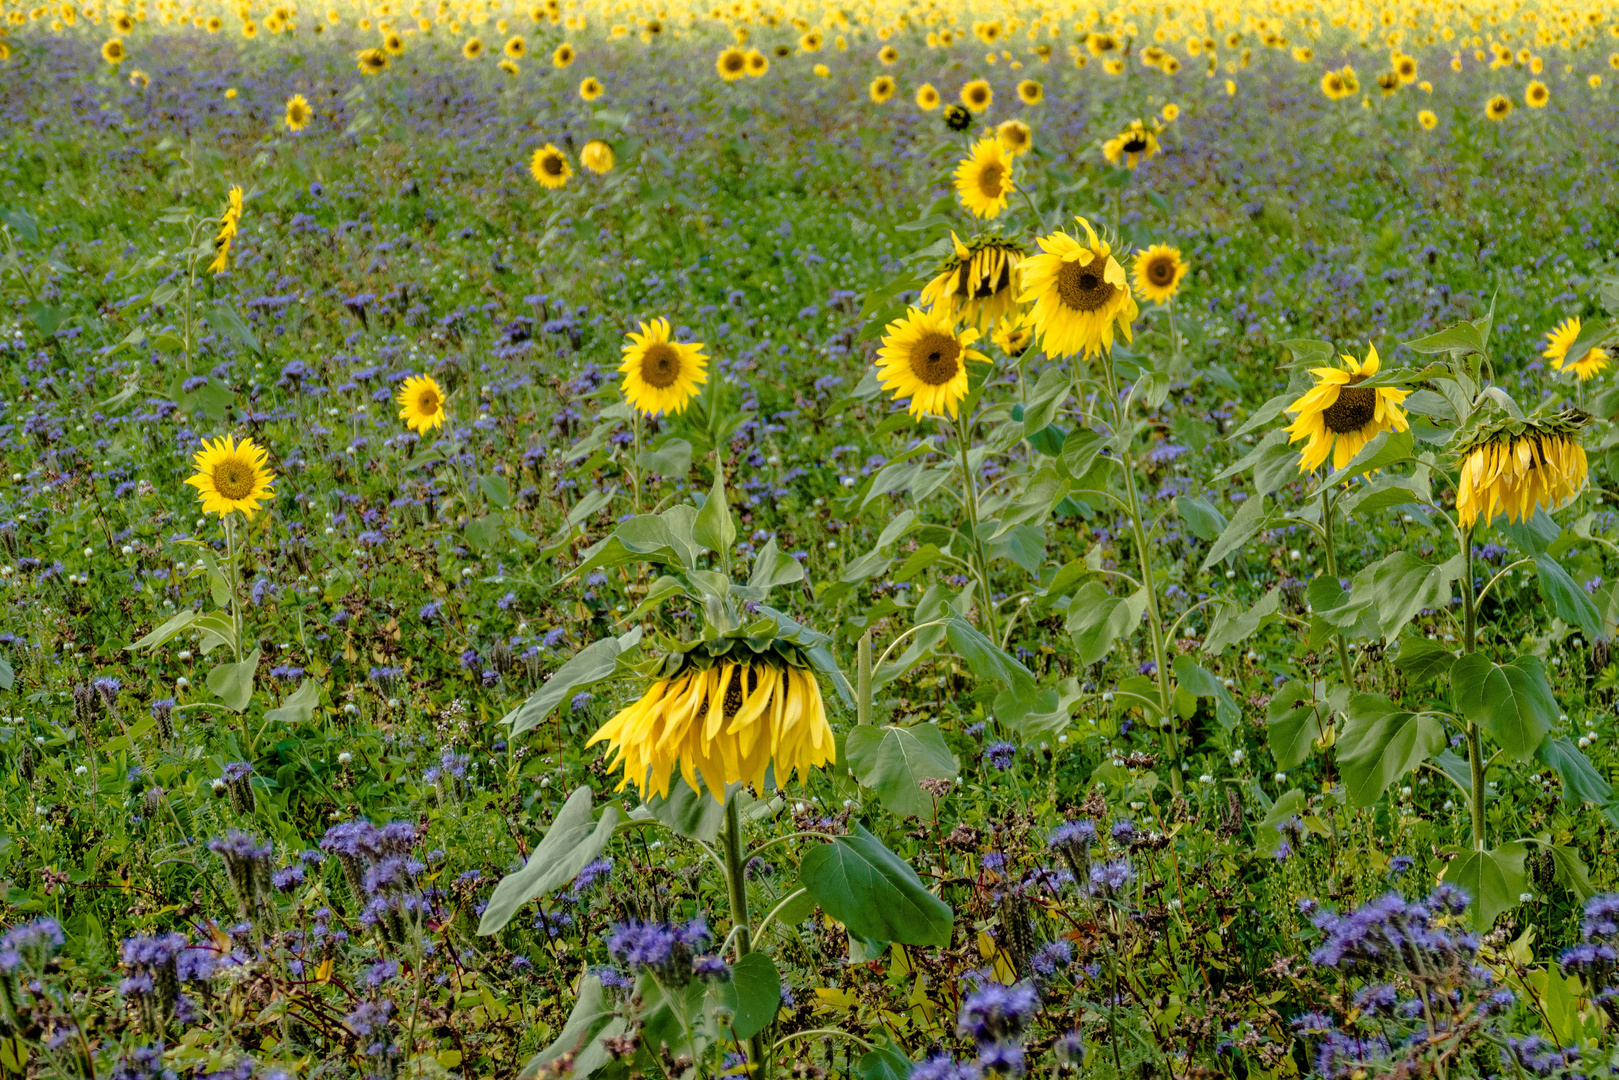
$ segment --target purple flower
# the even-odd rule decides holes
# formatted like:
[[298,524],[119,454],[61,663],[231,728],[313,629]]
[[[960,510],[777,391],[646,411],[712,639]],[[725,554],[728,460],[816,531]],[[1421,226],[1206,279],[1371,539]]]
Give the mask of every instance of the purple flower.
[[732,969],[721,957],[712,955],[704,955],[696,958],[693,962],[694,973],[698,978],[708,982],[720,982],[729,981],[732,976]]
[[1134,879],[1133,869],[1128,860],[1121,859],[1092,866],[1089,876],[1089,892],[1091,896],[1101,898],[1115,898],[1122,894]]
[[1023,1075],[1025,1068],[1025,1054],[1021,1044],[1013,1042],[998,1042],[980,1046],[976,1064],[984,1073],[1002,1076],[1017,1077]]
[[1038,992],[1030,982],[1020,982],[1010,986],[987,982],[965,998],[958,1018],[957,1029],[960,1034],[970,1037],[980,1046],[1001,1041],[1019,1039],[1038,1008],[1040,1001]]
[[909,1080],[980,1080],[981,1073],[976,1063],[959,1063],[948,1054],[938,1054],[913,1067]]
[[990,744],[985,751],[985,756],[991,766],[998,770],[1004,771],[1012,767],[1017,751],[1016,746],[1010,742],[1001,741]]
[[1097,843],[1098,833],[1095,823],[1087,819],[1063,822],[1048,837],[1048,844],[1052,850],[1062,852],[1075,857],[1083,857]]

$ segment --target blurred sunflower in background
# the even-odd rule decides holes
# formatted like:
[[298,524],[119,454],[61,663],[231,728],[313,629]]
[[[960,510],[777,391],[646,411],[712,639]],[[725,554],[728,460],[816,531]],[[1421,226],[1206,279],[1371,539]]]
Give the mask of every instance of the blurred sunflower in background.
[[420,435],[445,424],[445,396],[439,384],[430,376],[411,376],[404,381],[396,400],[401,407],[399,416],[408,426]]
[[116,38],[106,41],[102,46],[100,52],[103,59],[107,64],[115,66],[123,61],[126,55],[125,49],[122,41]]
[[506,57],[515,60],[523,59],[526,55],[527,49],[526,40],[520,35],[513,35],[504,43],[503,52]]
[[562,151],[548,142],[546,145],[535,150],[530,163],[530,171],[535,180],[548,189],[556,190],[564,187],[573,174],[571,167]]
[[1023,80],[1018,85],[1016,89],[1018,97],[1023,104],[1032,106],[1040,104],[1043,100],[1043,86],[1036,80]]
[[389,62],[387,54],[380,49],[373,48],[359,51],[356,55],[357,68],[363,75],[372,76],[379,74],[387,68]]
[[956,417],[960,403],[969,390],[968,362],[988,362],[988,357],[969,347],[981,336],[977,329],[956,330],[954,319],[947,314],[927,312],[911,307],[905,316],[888,324],[877,357],[879,384],[897,399],[910,398],[909,412],[916,417],[926,415]]
[[1156,122],[1151,128],[1137,120],[1106,142],[1103,148],[1104,157],[1111,164],[1133,169],[1143,160],[1149,160],[1161,151],[1157,136]]
[[968,156],[959,163],[954,173],[954,186],[964,208],[977,217],[993,218],[1006,208],[1008,197],[1015,190],[1012,155],[998,137],[980,139],[972,148]]
[[1485,108],[1485,113],[1488,119],[1499,122],[1505,119],[1513,110],[1513,105],[1510,99],[1504,95],[1496,94],[1487,101]]
[[552,58],[553,66],[558,69],[563,69],[571,65],[577,55],[571,44],[564,42],[553,51]]
[[1543,108],[1549,103],[1549,90],[1545,83],[1535,79],[1529,83],[1525,91],[1525,103],[1531,108]]
[[1046,352],[1054,357],[1068,357],[1082,352],[1087,357],[1111,348],[1115,328],[1130,342],[1132,322],[1140,312],[1133,298],[1124,268],[1113,256],[1110,244],[1100,239],[1086,218],[1075,218],[1086,234],[1083,242],[1061,230],[1038,239],[1040,252],[1024,260],[1019,268],[1023,286],[1018,302],[1034,304],[1028,316],[1031,328]]
[[715,63],[716,71],[725,82],[733,82],[745,77],[747,70],[747,58],[745,52],[739,48],[731,47],[722,51],[717,58]]
[[1023,317],[1006,319],[994,328],[990,338],[1009,357],[1016,358],[1026,350],[1033,339],[1032,331]]
[[930,84],[925,83],[917,89],[914,101],[922,111],[931,111],[939,107],[941,100],[940,93]]
[[604,92],[603,84],[594,77],[588,77],[581,81],[578,90],[579,97],[584,101],[591,102],[601,97]]
[[274,496],[271,490],[275,477],[267,465],[267,453],[249,437],[237,443],[232,436],[227,435],[212,442],[204,439],[201,450],[194,455],[195,474],[186,480],[186,484],[197,488],[204,512],[217,514],[222,518],[237,510],[250,520],[262,504]]
[[683,344],[671,340],[671,325],[665,317],[640,324],[639,331],[627,334],[622,350],[623,358],[618,370],[624,375],[621,386],[625,398],[632,407],[646,415],[677,414],[683,411],[707,379],[707,360],[702,343]]
[[1585,350],[1581,356],[1570,359],[1567,354],[1579,337],[1583,323],[1579,317],[1569,317],[1545,335],[1547,346],[1541,355],[1549,360],[1553,370],[1560,372],[1567,370],[1573,372],[1582,383],[1607,370],[1611,356],[1605,348],[1592,348]]
[[870,100],[875,104],[884,104],[892,98],[897,90],[897,86],[893,78],[883,74],[872,80],[868,89]]
[[1028,124],[1020,120],[1012,119],[1004,122],[996,128],[996,135],[1009,152],[1015,157],[1027,152],[1032,146],[1032,132]]
[[1468,528],[1481,517],[1487,522],[1504,513],[1509,522],[1527,520],[1539,509],[1554,510],[1576,497],[1585,485],[1588,473],[1587,455],[1578,440],[1579,429],[1591,419],[1587,413],[1570,409],[1551,417],[1499,420],[1471,434],[1457,451],[1459,465],[1456,504],[1460,525]]
[[974,112],[981,112],[989,107],[993,99],[993,93],[992,89],[987,81],[981,79],[970,81],[963,85],[960,92],[960,100],[962,105]]
[[968,245],[952,232],[953,254],[921,290],[918,303],[934,313],[982,330],[1006,319],[1017,311],[1018,267],[1027,254],[1017,242],[999,237],[976,239]]
[[1290,434],[1289,443],[1307,440],[1301,454],[1300,473],[1312,472],[1331,456],[1334,469],[1342,469],[1366,444],[1383,431],[1407,431],[1408,423],[1400,404],[1410,391],[1393,387],[1362,388],[1358,385],[1377,373],[1381,364],[1375,346],[1370,346],[1364,362],[1342,353],[1343,368],[1325,367],[1310,369],[1317,384],[1284,409],[1297,417],[1285,430]]
[[284,117],[286,125],[289,131],[296,132],[303,130],[309,123],[313,115],[312,110],[306,98],[300,94],[296,94],[287,100],[285,107]]
[[1155,244],[1138,253],[1134,261],[1134,287],[1138,295],[1159,305],[1166,303],[1176,295],[1180,283],[1187,271],[1187,264],[1182,260],[1180,250],[1171,246]]
[[580,154],[580,160],[583,167],[594,173],[601,175],[612,171],[616,164],[615,154],[609,145],[599,140],[592,140],[585,145]]
[[484,45],[480,38],[474,37],[468,39],[464,44],[461,51],[464,58],[471,60],[475,60],[482,56],[484,49]]

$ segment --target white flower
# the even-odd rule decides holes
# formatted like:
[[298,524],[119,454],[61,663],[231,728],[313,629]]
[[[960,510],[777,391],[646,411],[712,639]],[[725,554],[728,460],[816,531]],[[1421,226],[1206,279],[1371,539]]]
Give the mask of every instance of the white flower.
[[1245,757],[1245,751],[1239,747],[1230,754],[1230,761],[1233,766],[1241,765]]
[[1212,774],[1204,773],[1199,776],[1199,782],[1206,784],[1211,783],[1215,780]]
[[182,676],[176,679],[176,688],[182,690],[188,688],[190,684],[188,679]]
[[1529,892],[1524,892],[1519,894],[1518,899],[1520,903],[1532,902],[1535,898],[1533,894]]
[[348,751],[343,751],[338,754],[337,758],[338,764],[346,766],[352,761],[352,754]]
[[1281,784],[1286,782],[1286,776],[1285,772],[1280,772],[1280,771],[1274,774],[1274,779],[1276,783]]
[[77,766],[74,771],[77,776],[85,776],[89,771],[87,765],[82,765]]

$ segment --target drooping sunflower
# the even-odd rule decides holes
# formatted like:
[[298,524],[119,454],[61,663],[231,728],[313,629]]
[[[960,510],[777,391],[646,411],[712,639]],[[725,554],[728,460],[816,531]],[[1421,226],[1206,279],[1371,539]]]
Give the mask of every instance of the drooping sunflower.
[[927,312],[911,307],[905,316],[888,324],[878,354],[877,363],[879,384],[897,399],[910,397],[908,411],[915,417],[926,415],[956,417],[960,403],[969,390],[968,362],[989,362],[987,357],[970,347],[980,336],[979,330],[967,328],[958,331],[952,318],[946,314]]
[[924,111],[931,111],[939,107],[941,102],[940,93],[930,84],[924,83],[917,91],[914,99],[917,106]]
[[233,186],[228,193],[227,204],[220,217],[220,227],[214,239],[215,257],[208,269],[216,275],[224,272],[228,267],[228,256],[233,239],[237,235],[243,207],[243,192],[241,186]]
[[724,81],[729,82],[737,81],[746,75],[747,61],[745,52],[739,48],[731,47],[722,51],[717,58],[715,66],[717,72]]
[[1165,304],[1176,295],[1180,283],[1187,271],[1187,264],[1182,260],[1180,250],[1171,246],[1155,244],[1138,253],[1134,261],[1134,288],[1142,298],[1159,305]]
[[1123,164],[1124,168],[1135,169],[1142,160],[1149,160],[1161,151],[1157,136],[1156,122],[1152,128],[1137,120],[1106,142],[1103,148],[1103,155],[1109,163],[1115,165]]
[[1020,120],[1012,119],[1004,122],[997,127],[996,134],[1008,151],[1015,157],[1027,152],[1032,146],[1032,132],[1027,123]]
[[1132,322],[1139,312],[1122,265],[1113,257],[1111,245],[1101,239],[1086,219],[1076,218],[1086,235],[1083,242],[1060,230],[1037,240],[1041,252],[1024,260],[1020,267],[1023,289],[1017,300],[1021,303],[1033,303],[1028,323],[1047,354],[1059,358],[1082,353],[1088,357],[1105,349],[1111,351],[1115,328],[1130,342]]
[[286,125],[289,131],[296,132],[303,130],[310,122],[313,112],[306,98],[300,94],[295,94],[286,101],[284,117]]
[[1472,435],[1456,453],[1460,465],[1456,504],[1460,525],[1469,527],[1481,517],[1487,522],[1504,513],[1509,521],[1525,520],[1540,509],[1552,511],[1580,494],[1588,476],[1587,455],[1578,440],[1578,431],[1590,418],[1579,410],[1568,410],[1554,417],[1500,421]]
[[893,97],[897,89],[895,81],[891,76],[884,75],[874,78],[869,86],[868,91],[870,99],[874,104],[884,104]]
[[617,791],[633,783],[644,797],[667,797],[676,771],[694,791],[705,788],[720,803],[728,784],[745,781],[763,794],[770,769],[779,787],[795,772],[806,778],[810,769],[835,761],[834,739],[816,678],[811,672],[794,666],[758,660],[742,663],[722,660],[707,668],[689,664],[678,675],[656,681],[638,701],[619,712],[593,735],[586,746],[605,741],[612,753],[607,767],[624,769]]
[[982,218],[993,218],[1006,208],[1008,198],[1015,190],[1012,155],[998,138],[984,138],[974,144],[968,156],[959,163],[954,174],[954,185],[963,207],[976,216]]
[[585,102],[593,102],[602,96],[604,92],[604,85],[594,77],[588,77],[581,81],[578,90],[579,97]]
[[1384,431],[1406,431],[1409,425],[1400,404],[1410,391],[1393,387],[1362,388],[1358,384],[1376,374],[1381,364],[1375,346],[1370,346],[1364,363],[1344,353],[1340,358],[1346,366],[1310,369],[1317,380],[1315,386],[1285,408],[1297,418],[1287,429],[1290,443],[1308,440],[1301,454],[1300,473],[1312,472],[1331,456],[1334,469],[1342,469],[1373,437]]
[[408,377],[402,385],[396,401],[401,407],[399,416],[407,426],[419,434],[423,434],[442,425],[445,421],[445,395],[437,382],[430,375]]
[[973,112],[981,112],[985,110],[991,105],[993,98],[993,92],[989,83],[985,80],[980,79],[970,81],[963,85],[960,92],[960,100],[962,105]]
[[964,243],[952,233],[954,253],[920,292],[919,303],[933,313],[981,330],[1012,317],[1017,310],[1018,268],[1027,253],[1016,242],[1003,237],[976,239],[970,244]]
[[536,149],[531,157],[530,170],[533,177],[544,187],[554,190],[564,187],[573,174],[571,167],[562,151],[548,142],[544,147]]
[[267,465],[267,453],[250,438],[237,443],[232,436],[227,435],[213,442],[202,440],[202,449],[193,456],[196,473],[184,482],[198,489],[204,513],[217,513],[222,518],[237,510],[250,520],[262,504],[274,496],[271,487],[276,477]]
[[1586,350],[1582,356],[1572,359],[1567,356],[1568,352],[1580,335],[1582,323],[1578,317],[1570,317],[1546,334],[1547,347],[1541,355],[1549,360],[1554,371],[1572,371],[1582,382],[1594,377],[1608,368],[1611,356],[1605,348],[1593,348]]
[[1488,119],[1498,122],[1502,121],[1513,111],[1513,103],[1505,95],[1497,94],[1488,100],[1485,107],[1485,113]]
[[621,390],[631,406],[646,415],[677,414],[683,411],[707,379],[705,347],[702,343],[685,344],[671,340],[671,326],[665,317],[640,324],[639,332],[628,333],[622,349],[623,360],[618,369],[623,375]]
[[609,145],[599,140],[592,140],[583,147],[580,156],[582,166],[594,173],[601,175],[612,171],[616,164],[615,154]]

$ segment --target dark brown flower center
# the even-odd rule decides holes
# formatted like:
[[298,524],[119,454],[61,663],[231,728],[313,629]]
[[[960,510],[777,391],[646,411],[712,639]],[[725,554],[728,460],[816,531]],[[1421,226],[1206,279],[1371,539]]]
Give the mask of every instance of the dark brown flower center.
[[563,174],[565,162],[559,154],[547,154],[542,159],[542,168],[545,173],[551,176],[559,176]]
[[1159,257],[1148,262],[1146,270],[1148,280],[1157,287],[1166,287],[1173,283],[1176,268],[1173,260],[1167,257]]
[[419,393],[417,399],[417,409],[419,413],[428,416],[436,414],[440,406],[440,397],[432,388],[424,388]]
[[1355,385],[1367,379],[1364,374],[1357,374],[1340,390],[1335,401],[1323,411],[1323,419],[1327,429],[1336,434],[1343,434],[1360,430],[1373,420],[1376,410],[1376,391]]
[[1123,150],[1127,153],[1140,153],[1145,151],[1148,146],[1146,139],[1140,135],[1132,135],[1123,143]]
[[253,468],[249,462],[241,458],[231,457],[225,459],[216,465],[213,475],[214,488],[222,496],[231,500],[240,500],[248,496],[253,490],[255,477]]
[[1002,196],[1002,183],[1005,172],[1004,166],[997,162],[990,162],[981,167],[977,180],[980,191],[986,198],[997,199]]
[[667,388],[678,379],[681,369],[680,353],[669,343],[658,342],[648,347],[643,355],[641,363],[641,377],[648,384],[658,389]]
[[1058,296],[1065,307],[1080,311],[1096,311],[1106,306],[1120,290],[1105,280],[1105,273],[1107,261],[1106,256],[1096,256],[1088,265],[1077,261],[1065,262],[1058,274],[1057,283]]
[[[724,718],[728,721],[734,719],[744,705],[747,695],[757,689],[759,682],[759,673],[751,667],[745,669],[739,667],[732,670],[724,692],[723,701]],[[746,688],[743,679],[744,669],[746,672]]]
[[727,56],[725,63],[728,71],[736,72],[742,70],[745,65],[746,61],[745,57],[739,54],[734,53]]
[[962,348],[953,336],[937,331],[928,331],[912,346],[910,358],[912,371],[921,382],[929,386],[941,386],[952,380],[960,369],[959,357]]

